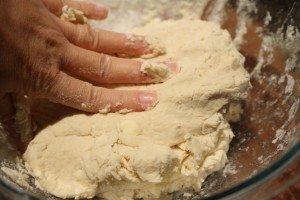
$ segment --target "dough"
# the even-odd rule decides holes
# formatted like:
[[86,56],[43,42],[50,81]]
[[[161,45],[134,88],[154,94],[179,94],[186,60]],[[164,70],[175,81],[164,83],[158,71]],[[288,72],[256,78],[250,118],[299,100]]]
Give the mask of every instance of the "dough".
[[86,24],[88,23],[88,19],[81,10],[78,10],[73,8],[66,5],[65,4],[62,8],[62,13],[60,17],[61,19],[65,21],[70,22],[77,24]]
[[119,199],[126,200],[137,198],[153,199],[159,197],[162,193],[171,192],[185,188],[193,188],[198,192],[203,182],[208,175],[223,168],[227,159],[226,155],[233,134],[226,119],[226,114],[228,110],[230,118],[238,118],[240,111],[238,103],[246,98],[250,87],[249,76],[243,67],[244,57],[236,50],[228,32],[220,29],[218,25],[213,23],[200,21],[179,20],[175,21],[153,22],[142,28],[136,29],[134,33],[147,35],[158,38],[166,50],[167,54],[150,60],[157,62],[170,59],[175,60],[181,68],[180,72],[172,75],[166,82],[141,86],[120,87],[120,89],[144,89],[157,91],[159,95],[159,102],[154,109],[144,112],[134,112],[126,114],[114,113],[89,115],[81,114],[66,117],[42,130],[38,134],[30,144],[24,156],[28,170],[36,179],[42,188],[55,196],[63,198],[91,198],[96,195],[111,200]]

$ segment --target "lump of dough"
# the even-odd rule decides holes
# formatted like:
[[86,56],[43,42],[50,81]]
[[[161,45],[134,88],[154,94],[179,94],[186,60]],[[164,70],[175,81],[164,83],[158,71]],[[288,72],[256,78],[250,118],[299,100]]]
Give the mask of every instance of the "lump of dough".
[[[154,22],[142,28],[136,29],[135,34],[146,34],[159,39],[160,43],[164,45],[167,53],[150,61],[157,62],[171,59],[176,61],[181,70],[164,83],[139,86],[120,86],[119,89],[150,90],[158,91],[159,102],[154,109],[144,112],[134,112],[126,114],[110,113],[104,115],[99,113],[93,115],[77,114],[66,117],[56,123],[45,128],[33,139],[23,157],[27,164],[27,169],[36,179],[42,188],[55,196],[63,198],[90,198],[94,196],[99,196],[108,199],[158,198],[162,194],[186,188],[192,188],[199,191],[203,182],[208,175],[224,167],[227,158],[226,156],[233,134],[224,116],[230,107],[231,102],[238,103],[246,98],[250,87],[248,74],[243,67],[244,57],[236,50],[228,33],[215,24],[208,22],[198,21],[181,20],[177,21]],[[240,111],[236,109],[230,109],[228,114],[236,119]]]

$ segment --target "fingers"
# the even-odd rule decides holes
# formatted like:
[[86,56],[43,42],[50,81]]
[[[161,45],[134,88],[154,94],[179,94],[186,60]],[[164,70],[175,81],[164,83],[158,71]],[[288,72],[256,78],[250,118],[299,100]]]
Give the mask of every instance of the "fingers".
[[102,113],[115,112],[122,112],[120,113],[135,111],[142,111],[150,109],[156,105],[157,101],[157,96],[154,92],[136,91],[124,91],[107,89],[99,87],[96,87],[86,82],[84,82],[69,76],[61,71],[56,78],[54,83],[48,91],[42,91],[44,92],[41,97],[47,98],[53,101],[84,111],[94,113],[98,112]]
[[70,49],[63,64],[63,70],[76,75],[82,78],[100,83],[137,83],[146,82],[151,78],[144,74],[140,71],[141,61],[133,60],[118,58],[103,54],[99,54],[95,52],[90,51],[79,48],[80,47],[73,46],[73,48],[68,48]]
[[172,63],[162,64],[165,68],[167,74],[162,74],[166,77],[157,77],[162,79],[158,81],[156,76],[152,76],[152,74],[148,74],[144,71],[141,68],[145,62],[136,60],[130,59],[119,58],[97,53],[92,51],[86,50],[70,44],[63,64],[63,69],[69,73],[76,75],[84,79],[100,83],[147,83],[160,82],[165,80],[169,74],[176,71],[176,64]]
[[108,9],[104,6],[100,4],[85,2],[81,1],[69,0],[43,0],[44,3],[48,8],[51,12],[58,16],[60,16],[62,13],[62,7],[66,5],[67,5],[76,9],[83,11],[86,17],[93,19],[104,19],[107,17],[108,13]]
[[67,39],[73,44],[83,48],[102,53],[111,54],[123,54],[127,56],[140,56],[146,54],[151,54],[153,50],[151,48],[149,44],[143,36],[139,36],[131,34],[124,34],[103,30],[98,30],[88,25],[77,25],[70,23],[65,22],[61,20],[58,20],[58,23],[63,31]]

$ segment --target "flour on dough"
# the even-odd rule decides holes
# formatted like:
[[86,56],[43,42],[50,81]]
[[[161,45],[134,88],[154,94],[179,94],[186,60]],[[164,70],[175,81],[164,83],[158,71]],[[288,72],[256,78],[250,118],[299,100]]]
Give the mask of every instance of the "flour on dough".
[[230,108],[229,116],[236,118],[240,111],[238,106],[231,106],[247,98],[250,86],[248,74],[243,67],[244,58],[236,49],[227,31],[221,30],[219,26],[213,23],[196,20],[181,20],[177,21],[154,22],[142,28],[136,29],[133,33],[148,35],[158,39],[161,44],[165,46],[166,54],[150,60],[154,62],[159,62],[172,59],[182,68],[164,83],[141,86],[120,87],[120,89],[154,90],[158,92],[159,102],[154,109],[144,112],[133,112],[125,115],[116,113],[100,114],[91,115],[79,114],[67,117],[39,132],[37,136],[31,142],[23,157],[31,174],[35,177],[41,187],[53,195],[63,198],[90,198],[98,196],[111,200],[119,199],[128,200],[135,198],[141,198],[150,199],[157,198],[163,193],[171,192],[185,188],[192,188],[199,191],[203,182],[208,175],[223,168],[227,159],[226,155],[233,133],[226,119],[226,110]]

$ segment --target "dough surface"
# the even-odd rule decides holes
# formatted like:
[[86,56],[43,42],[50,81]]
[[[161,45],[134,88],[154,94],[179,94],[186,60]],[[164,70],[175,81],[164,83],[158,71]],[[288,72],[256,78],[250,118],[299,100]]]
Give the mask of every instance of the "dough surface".
[[28,147],[23,157],[31,174],[35,177],[41,187],[53,195],[63,198],[90,198],[94,196],[99,196],[111,200],[119,199],[126,200],[137,198],[153,199],[159,197],[161,193],[171,192],[185,188],[193,188],[198,192],[207,175],[223,168],[227,159],[226,155],[233,134],[226,119],[227,111],[229,117],[239,115],[240,109],[234,109],[239,102],[247,97],[250,86],[248,74],[243,67],[244,58],[236,49],[227,31],[221,30],[219,26],[209,22],[186,20],[154,22],[142,28],[136,29],[134,33],[147,35],[158,38],[160,42],[166,49],[167,54],[150,60],[156,61],[175,60],[182,69],[163,83],[142,86],[118,87],[122,89],[144,89],[157,91],[159,96],[159,102],[154,109],[145,112],[124,114],[114,113],[89,115],[83,114],[78,114],[64,118],[52,125],[40,131]]

